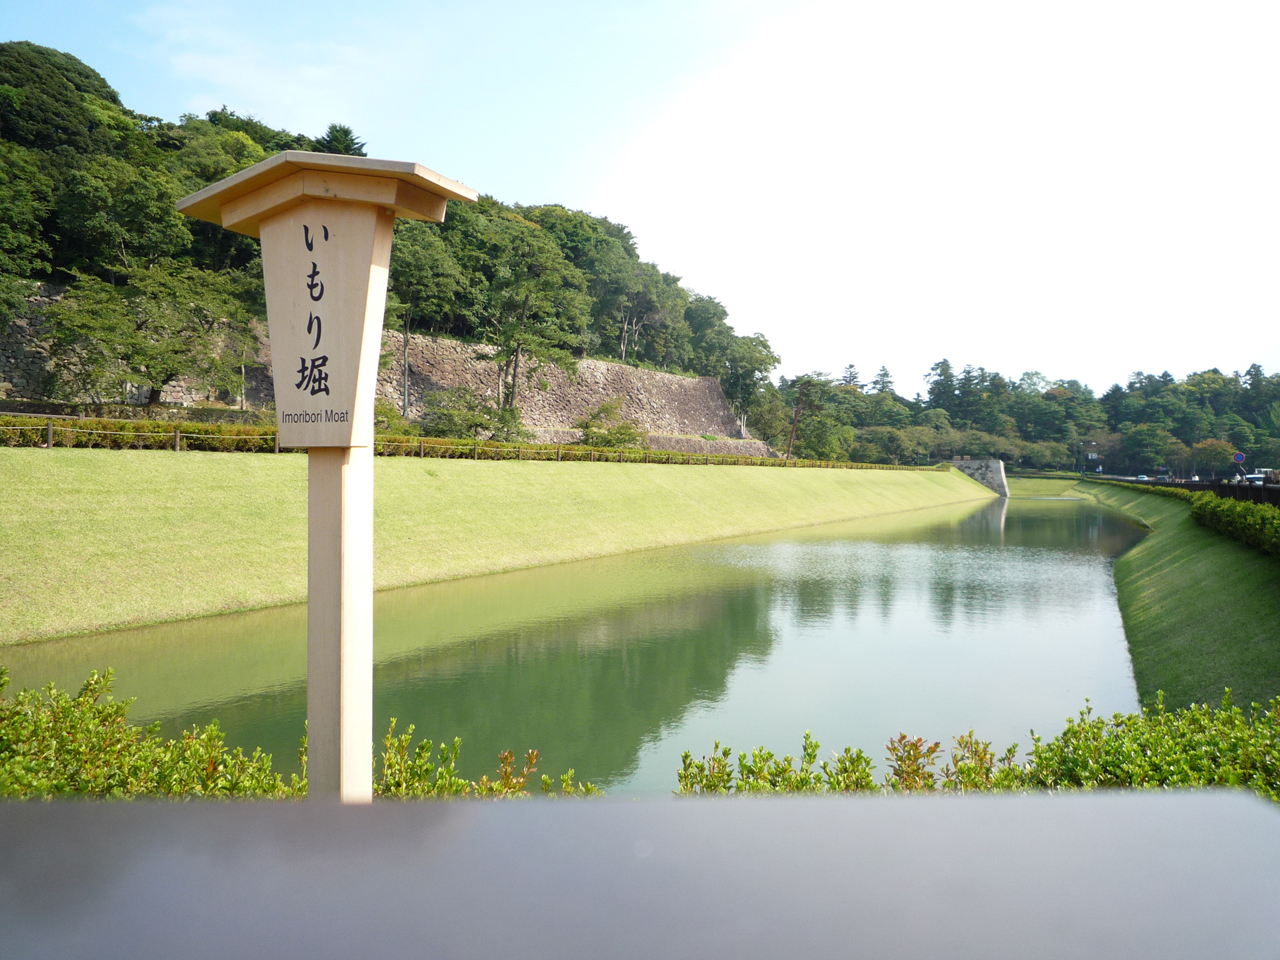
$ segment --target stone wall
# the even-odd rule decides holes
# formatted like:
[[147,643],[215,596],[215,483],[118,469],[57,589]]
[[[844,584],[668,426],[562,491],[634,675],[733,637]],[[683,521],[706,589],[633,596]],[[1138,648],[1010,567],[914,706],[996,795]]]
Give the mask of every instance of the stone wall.
[[27,314],[13,317],[5,331],[0,334],[0,399],[31,400],[46,399],[50,385],[49,364],[49,344],[35,318],[39,309],[61,299],[60,291],[52,291],[42,287],[39,296],[28,298],[29,307]]
[[996,459],[974,460],[954,458],[951,465],[1003,497],[1009,497],[1009,491],[1003,461]]
[[[41,284],[38,295],[27,298],[28,306],[26,313],[12,318],[7,329],[0,336],[0,401],[39,401],[51,399],[52,390],[50,342],[39,320],[39,310],[61,300],[64,288]],[[264,332],[260,330],[258,354],[246,368],[246,397],[250,406],[259,407],[274,401],[270,372],[270,353]],[[186,407],[213,401],[234,402],[238,400],[224,391],[214,391],[183,378],[166,385],[161,394],[162,403]],[[149,388],[128,388],[121,396],[99,397],[84,395],[59,398],[73,402],[95,404],[144,404],[149,398]]]
[[[744,432],[715,377],[692,378],[595,360],[581,360],[575,378],[554,367],[541,368],[527,382],[522,375],[517,398],[524,424],[543,443],[574,443],[581,437],[574,424],[607,400],[622,398],[621,415],[651,436],[651,447],[690,453],[753,456],[771,456],[767,445]],[[412,418],[422,413],[422,397],[426,392],[462,386],[496,402],[498,391],[498,367],[486,358],[494,352],[492,347],[412,334],[409,339],[409,413]],[[0,339],[0,400],[45,400],[50,398],[49,348],[35,317],[36,310],[59,299],[60,291],[41,290],[41,297],[32,298],[30,316],[16,317]],[[263,328],[258,330],[259,351],[245,370],[247,404],[253,409],[274,403],[270,348]],[[384,335],[382,367],[379,374],[378,395],[401,408],[403,388],[403,336],[395,331]],[[181,380],[167,385],[161,396],[162,402],[190,408],[200,402],[219,401],[235,407],[240,399]],[[63,398],[85,402],[145,402],[137,389],[127,396]]]
[[[574,379],[556,367],[543,367],[527,383],[522,375],[517,400],[525,426],[544,442],[573,442],[580,434],[572,425],[609,399],[622,398],[621,415],[644,431],[664,440],[661,448],[703,453],[721,453],[764,456],[768,447],[744,434],[716,378],[706,377],[693,378],[589,359],[580,361]],[[496,402],[498,392],[498,370],[488,358],[493,347],[413,335],[409,339],[409,416],[421,414],[423,393],[462,385]],[[400,407],[403,395],[403,335],[389,331],[384,338],[389,361],[380,372],[378,394]],[[724,444],[725,440],[751,441],[751,454],[739,444]],[[692,448],[698,444],[714,444],[716,449]],[[706,434],[720,439],[714,442],[701,439]],[[678,438],[684,446],[669,445]]]

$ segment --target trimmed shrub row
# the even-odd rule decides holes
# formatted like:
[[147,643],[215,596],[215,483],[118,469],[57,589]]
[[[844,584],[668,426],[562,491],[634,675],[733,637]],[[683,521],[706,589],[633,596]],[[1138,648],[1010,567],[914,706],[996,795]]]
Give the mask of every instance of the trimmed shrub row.
[[[396,456],[488,460],[588,461],[685,465],[725,465],[874,470],[947,470],[946,462],[930,467],[719,455],[694,454],[633,448],[602,448],[577,445],[521,444],[423,437],[388,433],[376,435],[375,453],[380,456]],[[228,424],[84,419],[53,421],[52,439],[54,447],[173,450],[176,442],[183,450],[227,452],[274,452],[277,430],[273,427]],[[48,440],[49,419],[0,415],[0,446],[23,447],[44,446]]]
[[[221,452],[274,452],[276,429],[249,425],[77,419],[53,422],[52,440],[55,447],[118,449],[175,449],[175,431],[182,449]],[[48,439],[48,421],[34,418],[0,416],[0,446],[21,447],[44,446]]]
[[1218,497],[1210,493],[1204,492],[1193,495],[1191,512],[1194,519],[1200,524],[1269,554],[1280,557],[1280,509],[1273,505]]
[[949,469],[947,464],[923,467],[901,465],[805,460],[710,454],[697,454],[639,448],[611,448],[556,444],[517,444],[391,435],[379,435],[375,446],[377,454],[385,456],[430,457],[463,459],[506,460],[577,461],[687,465],[731,465],[785,468],[818,468],[874,470],[928,470]]
[[1166,497],[1191,503],[1196,493],[1176,487],[1154,486],[1117,481],[1088,479],[1087,482],[1092,483],[1104,484],[1143,493]]
[[1219,533],[1274,556],[1280,556],[1280,509],[1273,505],[1220,497],[1209,491],[1193,492],[1174,487],[1163,487],[1104,480],[1088,481],[1181,500],[1190,504],[1192,517],[1198,523]]

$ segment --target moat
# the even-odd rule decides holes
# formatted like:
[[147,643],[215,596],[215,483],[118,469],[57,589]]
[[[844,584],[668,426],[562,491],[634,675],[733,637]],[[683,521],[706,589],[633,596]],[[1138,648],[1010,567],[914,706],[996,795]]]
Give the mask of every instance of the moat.
[[[1016,498],[687,547],[638,553],[386,592],[375,596],[375,736],[381,738],[391,717],[436,740],[463,738],[463,773],[474,778],[493,769],[499,749],[540,750],[540,772],[557,774],[570,766],[616,795],[669,793],[684,749],[705,755],[716,739],[739,750],[763,744],[778,753],[797,753],[805,729],[823,743],[820,758],[847,744],[867,750],[883,773],[883,743],[899,731],[944,741],[971,728],[1001,749],[1013,742],[1029,745],[1028,729],[1051,736],[1086,703],[1106,714],[1137,709],[1137,695],[1111,577],[1111,561],[1143,536],[1141,528],[1090,501]],[[55,682],[74,689],[91,669],[115,667],[118,697],[135,697],[134,721],[159,722],[166,735],[217,718],[233,745],[264,747],[285,772],[295,768],[305,714],[305,606],[295,606],[22,646],[5,651],[16,687]]]

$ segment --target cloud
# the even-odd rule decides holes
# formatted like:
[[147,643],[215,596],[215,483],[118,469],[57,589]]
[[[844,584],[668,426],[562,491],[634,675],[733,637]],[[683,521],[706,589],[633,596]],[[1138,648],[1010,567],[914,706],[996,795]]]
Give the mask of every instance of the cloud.
[[1139,365],[1182,373],[1214,364],[1280,366],[1277,337],[1207,337],[1229,324],[1261,332],[1280,312],[1276,283],[1280,142],[1273,123],[1280,89],[1280,63],[1271,54],[1279,15],[1264,3],[1212,9],[1188,4],[940,3],[808,5],[779,17],[674,97],[615,157],[595,188],[592,204],[631,225],[646,255],[727,303],[740,332],[764,331],[780,350],[788,371],[888,364],[905,387],[942,356],[1016,373],[1036,367],[1053,376],[1080,376],[1101,389]]

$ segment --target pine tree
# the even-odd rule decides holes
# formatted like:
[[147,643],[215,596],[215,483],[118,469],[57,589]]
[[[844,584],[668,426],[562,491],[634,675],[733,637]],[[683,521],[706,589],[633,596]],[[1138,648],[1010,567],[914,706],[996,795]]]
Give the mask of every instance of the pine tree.
[[357,139],[351,127],[335,123],[329,125],[325,134],[315,141],[317,151],[322,153],[346,155],[363,157],[367,155],[365,151],[365,142]]

